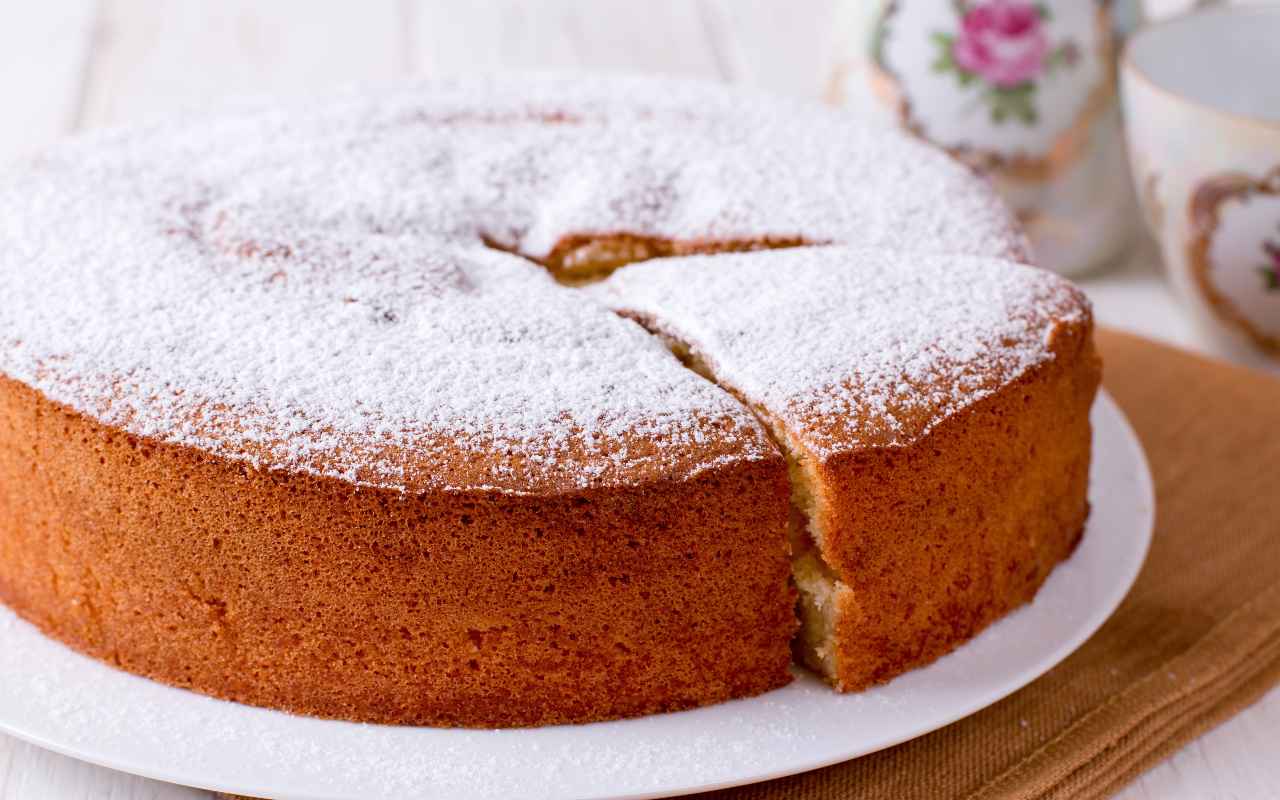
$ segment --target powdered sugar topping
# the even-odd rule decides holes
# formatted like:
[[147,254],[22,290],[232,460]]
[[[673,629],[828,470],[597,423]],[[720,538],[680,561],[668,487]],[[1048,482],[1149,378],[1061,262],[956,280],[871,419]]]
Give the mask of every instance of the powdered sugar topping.
[[995,255],[1021,253],[1022,239],[989,189],[947,158],[902,136],[863,128],[833,113],[700,84],[652,80],[541,77],[445,82],[346,95],[308,106],[113,132],[69,143],[13,174],[0,191],[0,370],[61,402],[135,434],[191,445],[267,467],[302,470],[369,485],[407,489],[603,485],[764,455],[770,449],[756,421],[722,391],[685,371],[641,329],[549,280],[539,266],[481,245],[486,241],[538,258],[568,234],[624,232],[673,239],[783,237]]
[[1045,271],[992,259],[957,256],[937,256],[830,247],[653,261],[629,267],[589,290],[608,304],[683,343],[706,362],[718,380],[768,416],[776,418],[809,450],[822,456],[860,447],[907,445],[957,411],[986,396],[1052,355],[1051,340],[1059,325],[1088,318],[1088,301],[1069,283]]

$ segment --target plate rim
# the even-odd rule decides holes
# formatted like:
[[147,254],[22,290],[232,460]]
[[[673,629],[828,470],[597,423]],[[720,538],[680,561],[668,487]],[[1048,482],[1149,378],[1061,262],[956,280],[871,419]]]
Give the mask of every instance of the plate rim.
[[[1133,533],[1137,540],[1128,571],[1109,588],[1106,597],[1091,610],[1086,623],[1047,652],[1034,667],[1024,669],[1000,687],[975,696],[945,713],[878,742],[871,748],[851,748],[846,752],[826,753],[810,760],[794,760],[775,768],[765,768],[729,779],[685,784],[677,787],[600,795],[567,794],[554,796],[566,798],[605,797],[615,800],[641,800],[670,797],[747,785],[807,772],[858,758],[902,743],[950,725],[1017,692],[1058,665],[1091,638],[1111,617],[1129,592],[1144,566],[1153,536],[1156,510],[1153,478],[1145,451],[1127,416],[1106,390],[1100,389],[1090,414],[1105,414],[1124,436],[1100,444],[1096,423],[1094,433],[1094,454],[1104,447],[1116,449],[1133,470],[1136,490],[1131,502],[1139,512],[1142,524]],[[103,746],[77,745],[55,739],[11,721],[0,705],[0,732],[59,754],[129,774],[205,790],[251,795],[265,790],[259,785],[200,779],[171,766],[164,768],[125,757],[114,757]],[[18,623],[58,646],[62,656],[84,660],[86,666],[146,681],[79,653],[39,633],[27,622]],[[187,690],[156,684],[164,689],[206,701],[237,706],[252,712],[290,716],[284,712],[213,699]],[[653,715],[632,720],[618,720],[559,728],[582,730],[595,726],[621,725],[670,715]],[[304,718],[320,724],[352,725],[343,721]],[[284,795],[322,800],[343,795]],[[748,703],[770,696],[766,694],[731,702]],[[985,630],[995,630],[1004,621],[1004,617]],[[362,725],[366,728],[399,728],[395,726]],[[967,649],[980,635],[956,650]],[[12,611],[0,605],[0,612],[12,615]],[[542,728],[513,730],[535,732]],[[1035,609],[1032,602],[1021,609]],[[7,634],[0,628],[0,641]],[[269,793],[280,796],[273,788]]]

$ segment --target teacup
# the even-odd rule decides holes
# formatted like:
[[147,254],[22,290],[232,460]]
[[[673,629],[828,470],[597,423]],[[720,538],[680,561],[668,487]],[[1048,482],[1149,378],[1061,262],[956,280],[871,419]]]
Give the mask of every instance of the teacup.
[[843,0],[836,26],[836,48],[828,99],[871,118],[896,125],[935,144],[989,176],[1025,224],[1038,264],[1070,275],[1109,265],[1130,240],[1136,218],[1127,177],[1115,93],[1115,29],[1111,0]]
[[1132,175],[1147,223],[1161,247],[1170,280],[1219,354],[1258,364],[1280,364],[1280,7],[1255,6],[1214,9],[1178,17],[1142,30],[1130,39],[1122,60],[1122,84]]

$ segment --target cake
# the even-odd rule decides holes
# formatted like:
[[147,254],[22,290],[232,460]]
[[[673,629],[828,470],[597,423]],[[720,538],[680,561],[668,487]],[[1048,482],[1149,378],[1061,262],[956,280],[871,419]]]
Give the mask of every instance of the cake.
[[792,488],[792,560],[804,627],[796,643],[801,659],[843,690],[860,690],[935,659],[1035,594],[1053,566],[1072,552],[1084,528],[1091,441],[1089,412],[1101,375],[1087,302],[1079,291],[1041,271],[976,257],[920,255],[830,247],[797,249],[756,255],[665,259],[634,265],[592,288],[605,302],[661,337],[691,368],[732,393],[761,420],[788,461]]
[[397,724],[512,726],[594,721],[685,708],[766,692],[791,680],[792,646],[839,689],[858,689],[935,658],[1032,594],[1082,531],[1089,442],[1087,411],[1098,380],[1088,305],[1074,287],[1031,266],[1019,229],[982,179],[925,145],[829,111],[700,83],[653,79],[534,76],[430,82],[215,118],[169,121],[74,139],[8,172],[0,195],[0,600],[51,636],[122,669],[214,696],[308,715]]

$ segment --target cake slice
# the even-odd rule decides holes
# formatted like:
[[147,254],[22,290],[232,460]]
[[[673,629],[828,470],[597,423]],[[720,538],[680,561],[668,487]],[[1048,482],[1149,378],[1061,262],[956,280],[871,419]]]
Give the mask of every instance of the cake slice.
[[1080,291],[1048,272],[999,260],[804,246],[790,250],[658,260],[626,267],[587,291],[666,340],[687,365],[722,385],[756,413],[788,457],[792,486],[792,564],[803,628],[796,644],[802,660],[841,690],[859,690],[936,659],[1034,595],[1054,566],[1074,550],[1086,521],[1091,432],[1088,414],[1100,380],[1089,305]]

